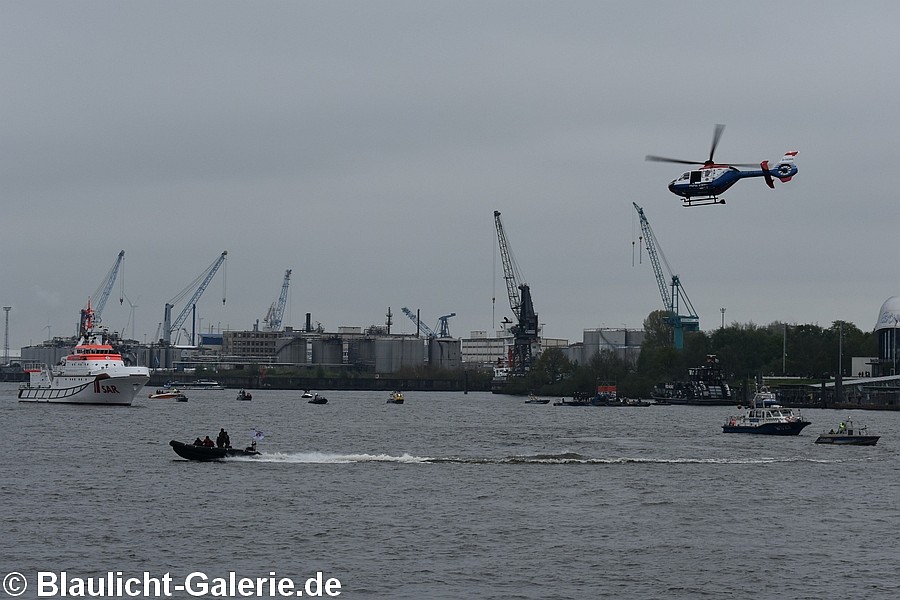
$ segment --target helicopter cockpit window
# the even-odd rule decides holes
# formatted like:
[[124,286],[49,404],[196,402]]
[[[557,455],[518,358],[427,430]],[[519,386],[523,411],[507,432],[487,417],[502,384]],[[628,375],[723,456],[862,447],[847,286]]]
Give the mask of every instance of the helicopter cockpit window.
[[682,174],[677,181],[688,181],[690,177],[690,172],[686,172]]

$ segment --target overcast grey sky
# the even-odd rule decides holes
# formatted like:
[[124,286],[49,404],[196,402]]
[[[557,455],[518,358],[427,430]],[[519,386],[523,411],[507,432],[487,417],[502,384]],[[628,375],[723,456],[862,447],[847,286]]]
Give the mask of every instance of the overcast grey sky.
[[[579,341],[586,327],[639,327],[649,312],[663,307],[650,265],[632,251],[640,229],[631,202],[640,204],[707,330],[719,326],[724,306],[726,322],[830,323],[841,318],[870,331],[885,299],[900,292],[896,263],[899,107],[900,7],[896,2],[665,2],[537,1],[45,2],[0,2],[0,151],[3,221],[0,303],[11,306],[9,336],[11,351],[54,335],[73,334],[79,313],[123,248],[125,293],[135,307],[135,338],[153,339],[167,303],[227,249],[229,259],[198,304],[203,327],[250,329],[278,297],[285,269],[294,269],[285,324],[300,327],[307,311],[328,330],[382,323],[391,306],[397,333],[415,331],[399,308],[419,309],[429,326],[449,312],[454,336],[495,328],[510,313],[496,248],[493,211],[498,209],[521,272],[530,286],[545,336]],[[683,168],[645,161],[646,153],[703,160],[716,122],[727,125],[715,157],[722,162],[756,162],[798,149],[799,175],[770,191],[760,179],[740,182],[726,194],[727,205],[686,209],[665,187]],[[117,285],[103,315],[106,326],[131,334],[129,302],[120,305]]]

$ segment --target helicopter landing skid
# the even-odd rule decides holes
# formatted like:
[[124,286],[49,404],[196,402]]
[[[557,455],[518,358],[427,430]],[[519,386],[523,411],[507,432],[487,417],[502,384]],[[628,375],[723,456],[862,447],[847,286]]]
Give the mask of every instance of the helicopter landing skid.
[[725,199],[714,196],[707,197],[688,197],[683,199],[683,206],[686,207],[699,206],[717,204],[726,204]]

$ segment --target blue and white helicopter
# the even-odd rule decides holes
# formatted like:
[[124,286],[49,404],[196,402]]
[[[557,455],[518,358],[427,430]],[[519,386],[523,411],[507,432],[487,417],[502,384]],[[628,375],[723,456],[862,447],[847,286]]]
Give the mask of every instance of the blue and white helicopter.
[[667,186],[672,193],[683,197],[683,206],[696,206],[712,204],[725,204],[725,200],[719,196],[741,179],[751,177],[763,177],[769,188],[774,188],[774,178],[786,183],[799,171],[794,161],[797,151],[788,151],[777,164],[770,168],[767,160],[760,162],[758,170],[740,170],[735,167],[757,167],[756,163],[748,164],[721,164],[714,162],[713,156],[725,126],[719,123],[715,128],[709,158],[703,162],[674,159],[647,154],[646,160],[651,161],[696,165],[700,165],[698,169],[685,172]]

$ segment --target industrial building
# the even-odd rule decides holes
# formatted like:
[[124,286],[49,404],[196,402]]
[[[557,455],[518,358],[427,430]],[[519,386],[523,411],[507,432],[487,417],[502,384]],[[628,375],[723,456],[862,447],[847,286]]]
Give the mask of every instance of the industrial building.
[[643,330],[620,328],[600,328],[583,330],[583,342],[570,345],[563,350],[567,358],[573,363],[586,364],[603,351],[613,352],[619,359],[632,366],[636,365],[645,334]]

